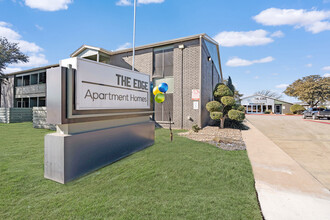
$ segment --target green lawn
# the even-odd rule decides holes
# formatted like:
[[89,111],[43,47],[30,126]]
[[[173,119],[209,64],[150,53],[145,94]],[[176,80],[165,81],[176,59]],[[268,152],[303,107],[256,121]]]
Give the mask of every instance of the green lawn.
[[197,142],[175,135],[173,144],[169,142],[169,130],[157,129],[155,145],[86,176],[64,185],[43,178],[43,138],[50,130],[32,129],[32,123],[20,123],[18,124],[0,124],[0,219],[262,219],[256,198],[253,175],[246,151],[224,151],[211,145]]

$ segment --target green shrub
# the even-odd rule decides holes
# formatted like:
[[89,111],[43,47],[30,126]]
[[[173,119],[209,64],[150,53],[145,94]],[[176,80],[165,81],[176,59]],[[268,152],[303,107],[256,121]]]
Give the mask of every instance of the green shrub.
[[219,120],[223,117],[223,113],[221,112],[210,112],[210,115],[211,119],[215,120]]
[[269,110],[267,110],[263,113],[266,114],[270,114],[272,112]]
[[223,107],[221,103],[217,101],[211,101],[207,103],[206,106],[207,111],[212,112],[218,111],[216,112],[218,112],[223,110]]
[[214,97],[215,97],[220,100],[222,98],[220,97],[228,96],[232,96],[234,95],[232,91],[229,88],[229,87],[223,84],[217,84],[213,93]]
[[234,106],[236,102],[234,98],[230,96],[225,96],[221,98],[221,101],[224,105],[229,106]]
[[249,128],[248,126],[244,125],[245,124],[239,121],[233,120],[229,118],[227,118],[225,122],[225,126],[223,127],[228,128],[237,129],[244,130],[248,130]]
[[295,104],[290,107],[290,111],[295,114],[299,114],[306,110],[304,107],[298,104]]
[[228,112],[228,117],[233,120],[240,121],[240,122],[244,120],[245,118],[245,114],[241,111],[235,110],[233,109]]
[[239,105],[237,109],[239,111],[245,112],[245,107],[241,105]]
[[192,130],[197,133],[199,132],[200,129],[201,131],[201,128],[196,124],[192,126]]

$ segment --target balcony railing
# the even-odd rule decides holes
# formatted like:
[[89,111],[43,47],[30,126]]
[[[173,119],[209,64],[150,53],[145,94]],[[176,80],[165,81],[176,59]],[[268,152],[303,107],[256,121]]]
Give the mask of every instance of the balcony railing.
[[45,96],[46,92],[46,84],[35,84],[37,85],[22,86],[16,87],[15,90],[15,96],[16,98],[20,98],[32,96]]

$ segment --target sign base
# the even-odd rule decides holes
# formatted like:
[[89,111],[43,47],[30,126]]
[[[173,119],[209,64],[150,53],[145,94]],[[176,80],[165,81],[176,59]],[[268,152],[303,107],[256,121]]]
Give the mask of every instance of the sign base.
[[75,134],[64,134],[56,133],[45,135],[44,177],[63,184],[73,180],[95,170],[103,167],[127,156],[133,153],[141,150],[154,144],[154,133],[155,125],[153,121],[149,121],[140,123],[109,128]]

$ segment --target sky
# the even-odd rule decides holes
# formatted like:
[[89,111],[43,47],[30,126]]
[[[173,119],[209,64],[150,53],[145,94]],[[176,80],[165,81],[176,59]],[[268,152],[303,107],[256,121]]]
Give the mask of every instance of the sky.
[[[220,51],[221,61],[224,78],[231,76],[233,82],[237,89],[245,96],[251,95],[260,90],[270,90],[281,94],[287,86],[299,78],[314,74],[330,77],[330,0],[230,0],[138,0],[136,31],[136,46],[148,44],[202,33],[206,33],[220,44]],[[103,48],[109,50],[114,50],[132,47],[133,8],[131,0],[0,0],[0,36],[8,38],[12,42],[17,42],[23,52],[30,57],[30,62],[9,65],[5,71],[7,73],[57,63],[62,59],[68,58],[70,54],[84,44]],[[291,97],[283,96],[285,101],[298,101]]]

